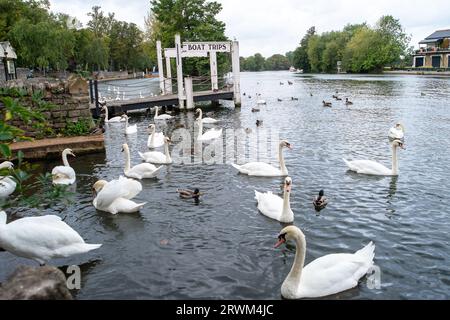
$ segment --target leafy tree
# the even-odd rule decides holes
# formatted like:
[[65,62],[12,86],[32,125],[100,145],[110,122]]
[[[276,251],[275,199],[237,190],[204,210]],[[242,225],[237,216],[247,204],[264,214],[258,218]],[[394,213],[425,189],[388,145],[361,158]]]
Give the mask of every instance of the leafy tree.
[[286,56],[279,54],[275,54],[270,57],[266,59],[264,69],[267,70],[288,70],[290,66],[289,60]]
[[305,35],[300,42],[300,46],[295,49],[293,55],[293,64],[296,68],[305,70],[303,71],[305,72],[310,72],[311,68],[308,56],[308,52],[307,51],[310,38],[315,35],[316,31],[314,25],[307,30],[307,31]]

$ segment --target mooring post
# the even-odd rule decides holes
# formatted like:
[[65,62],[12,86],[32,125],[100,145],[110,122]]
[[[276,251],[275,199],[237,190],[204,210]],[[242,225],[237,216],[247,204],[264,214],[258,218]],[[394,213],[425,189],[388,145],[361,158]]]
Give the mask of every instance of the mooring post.
[[166,64],[166,72],[167,76],[166,83],[166,93],[168,94],[172,94],[172,79],[171,68],[170,57],[165,56]]
[[211,83],[211,87],[213,91],[219,90],[218,89],[218,85],[217,66],[217,60],[216,53],[215,51],[211,51],[209,52],[210,60],[210,65]]
[[236,107],[240,107],[241,106],[240,85],[240,70],[239,49],[239,45],[238,41],[233,41],[232,44],[232,64],[233,80],[234,102]]
[[165,94],[164,77],[164,72],[162,56],[162,52],[161,41],[158,40],[156,43],[157,50],[158,70],[159,78],[160,90],[162,94]]
[[186,107],[188,110],[193,109],[195,108],[193,96],[193,81],[191,77],[187,77],[183,80],[185,80],[186,101]]
[[92,79],[89,79],[89,89],[90,99],[90,103],[92,104],[94,103],[93,88],[93,83]]
[[95,105],[96,109],[95,116],[97,119],[100,115],[99,101],[98,90],[98,81],[96,80],[94,80],[94,87],[95,101]]
[[181,52],[182,48],[181,43],[181,39],[179,34],[176,34],[175,37],[176,62],[177,70],[177,81],[178,91],[179,107],[180,109],[184,109],[184,98],[185,100],[184,91],[183,80],[182,59]]

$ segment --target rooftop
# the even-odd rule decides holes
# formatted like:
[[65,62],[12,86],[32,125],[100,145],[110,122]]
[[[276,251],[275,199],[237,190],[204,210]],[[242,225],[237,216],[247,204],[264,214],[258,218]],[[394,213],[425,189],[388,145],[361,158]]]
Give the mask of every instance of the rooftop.
[[423,40],[419,42],[420,44],[425,43],[429,43],[446,38],[450,38],[450,29],[447,29],[443,30],[438,30],[433,33],[427,37]]
[[5,51],[7,52],[7,56],[8,58],[17,59],[17,56],[13,48],[8,41],[4,42],[0,42],[0,58],[4,58],[5,57],[4,53]]

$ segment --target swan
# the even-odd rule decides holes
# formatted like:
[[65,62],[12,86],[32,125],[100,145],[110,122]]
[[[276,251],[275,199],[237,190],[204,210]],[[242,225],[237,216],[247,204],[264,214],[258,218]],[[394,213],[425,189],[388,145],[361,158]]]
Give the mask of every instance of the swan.
[[137,124],[136,124],[129,126],[128,123],[129,118],[128,115],[125,114],[121,116],[123,117],[121,118],[125,119],[126,126],[125,127],[125,134],[128,135],[137,133]]
[[203,114],[201,109],[199,108],[197,108],[196,111],[196,113],[199,113],[199,117],[196,120],[201,119],[202,123],[206,124],[210,124],[219,122],[220,121],[213,118],[208,117],[202,118],[202,116]]
[[353,105],[353,101],[352,103],[348,98],[346,98],[345,103],[347,105]]
[[156,151],[145,152],[145,153],[138,152],[140,156],[145,162],[159,164],[170,164],[172,163],[172,159],[170,155],[169,146],[171,140],[167,137],[164,138],[165,144],[165,151],[164,153]]
[[157,173],[161,170],[162,166],[157,167],[152,164],[148,163],[142,163],[134,166],[130,168],[130,154],[128,144],[124,143],[122,147],[122,152],[125,152],[126,160],[124,171],[125,176],[132,178],[139,179],[148,178],[152,178],[156,177]]
[[402,124],[400,123],[396,123],[396,124],[394,127],[390,128],[388,136],[391,141],[396,139],[400,139],[400,140],[404,139],[404,134],[405,130]]
[[154,120],[168,120],[173,118],[173,116],[167,114],[163,114],[159,115],[158,114],[159,109],[158,106],[155,106],[155,111]]
[[53,177],[53,183],[56,184],[66,185],[70,185],[74,183],[76,179],[76,175],[74,170],[69,164],[67,159],[67,155],[71,155],[75,157],[75,156],[71,149],[67,148],[62,151],[63,166],[58,166],[54,167],[51,173]]
[[255,198],[258,203],[257,209],[264,215],[272,219],[274,219],[284,223],[292,223],[294,220],[294,215],[291,209],[290,204],[290,194],[292,185],[292,181],[290,177],[285,177],[284,190],[283,198],[273,194],[272,192],[261,193],[255,190]]
[[257,100],[257,104],[260,105],[266,105],[266,101],[261,99],[259,100]]
[[203,125],[201,120],[199,119],[196,120],[196,121],[198,125],[198,130],[199,130],[198,134],[197,141],[207,141],[219,138],[220,137],[222,133],[222,129],[213,129],[215,128],[206,131],[205,133],[201,133],[203,132]]
[[391,143],[392,153],[392,170],[379,163],[371,160],[360,160],[348,161],[344,159],[344,161],[351,171],[354,171],[361,174],[375,175],[390,176],[394,176],[398,175],[398,167],[397,148],[399,147],[404,150],[403,141],[396,139]]
[[34,260],[42,265],[54,258],[67,257],[77,254],[85,253],[98,248],[102,245],[100,244],[87,244],[79,234],[57,216],[53,215],[49,215],[34,217],[25,217],[6,224],[7,218],[5,211],[0,211],[0,246],[14,255]]
[[93,185],[93,189],[95,197],[93,201],[93,204],[96,209],[114,214],[121,213],[129,213],[138,212],[147,203],[136,203],[130,200],[142,191],[142,186],[140,182],[120,176],[119,178],[108,182],[104,180],[99,180]]
[[322,190],[320,190],[318,196],[315,197],[313,201],[313,204],[316,210],[319,211],[326,207],[326,206],[328,203],[328,201],[324,195],[324,191]]
[[332,103],[330,102],[326,102],[323,100],[322,102],[324,107],[332,107]]
[[249,175],[250,176],[265,176],[269,177],[278,176],[288,176],[288,171],[285,165],[282,149],[285,147],[292,149],[291,145],[287,140],[282,140],[279,144],[279,159],[280,169],[276,168],[269,164],[262,162],[250,162],[242,165],[230,164],[234,167],[239,170],[240,173]]
[[[15,191],[17,184],[13,177],[11,176],[2,176],[4,177],[0,177],[0,198],[5,198],[12,194]],[[14,166],[13,162],[5,161],[0,164],[0,170],[5,169],[12,170]]]
[[110,119],[108,119],[108,110],[107,106],[103,106],[102,109],[103,110],[105,111],[105,123],[115,123],[124,122],[127,120],[123,117],[119,116],[114,117]]
[[156,132],[156,126],[153,124],[149,124],[148,128],[150,129],[150,134],[148,138],[147,144],[148,148],[156,148],[160,147],[164,145],[164,136],[163,132]]
[[352,288],[358,286],[358,280],[364,276],[369,271],[373,264],[375,246],[372,241],[364,247],[354,253],[339,253],[329,254],[316,259],[305,266],[304,265],[306,250],[306,242],[305,237],[301,230],[295,226],[287,226],[281,230],[275,248],[289,240],[294,240],[296,244],[296,252],[294,262],[290,271],[283,283],[281,287],[281,295],[287,299],[293,299],[322,297],[338,293]]

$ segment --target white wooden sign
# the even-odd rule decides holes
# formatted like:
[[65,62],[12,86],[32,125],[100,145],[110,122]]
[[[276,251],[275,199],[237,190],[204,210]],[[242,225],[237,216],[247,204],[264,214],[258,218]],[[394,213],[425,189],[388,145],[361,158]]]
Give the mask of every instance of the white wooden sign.
[[182,47],[182,52],[230,52],[231,50],[231,43],[229,42],[183,42]]
[[[182,58],[187,57],[208,57],[207,52],[196,52],[194,51],[186,52],[182,50],[181,54]],[[174,48],[168,48],[164,49],[164,56],[167,57],[172,58],[176,58],[176,49]]]

